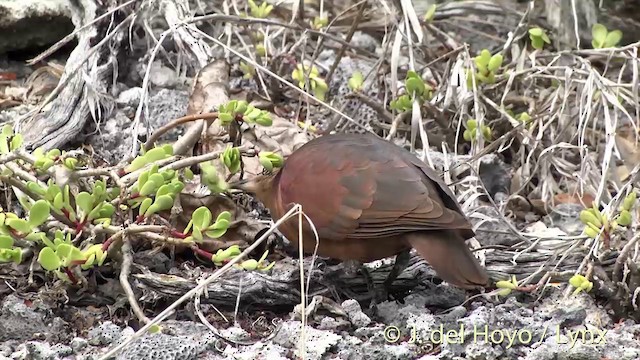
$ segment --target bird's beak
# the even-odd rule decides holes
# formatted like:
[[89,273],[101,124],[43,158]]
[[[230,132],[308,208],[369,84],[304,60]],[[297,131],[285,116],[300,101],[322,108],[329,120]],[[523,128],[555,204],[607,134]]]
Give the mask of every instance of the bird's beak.
[[257,182],[252,179],[243,179],[241,180],[234,181],[227,184],[229,185],[229,189],[235,189],[240,190],[247,193],[254,194],[256,193],[257,189]]

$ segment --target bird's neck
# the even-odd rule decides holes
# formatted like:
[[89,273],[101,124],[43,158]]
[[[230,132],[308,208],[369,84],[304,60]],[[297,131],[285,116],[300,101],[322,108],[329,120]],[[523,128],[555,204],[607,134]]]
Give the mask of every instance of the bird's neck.
[[258,197],[261,202],[270,210],[272,216],[276,219],[283,215],[284,213],[282,206],[281,195],[279,184],[279,173],[272,177],[266,182],[264,187],[262,188]]

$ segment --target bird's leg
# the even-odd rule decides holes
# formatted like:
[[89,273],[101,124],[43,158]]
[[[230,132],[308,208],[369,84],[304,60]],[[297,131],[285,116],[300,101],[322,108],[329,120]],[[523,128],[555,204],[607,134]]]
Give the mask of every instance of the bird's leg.
[[380,287],[376,289],[375,296],[375,302],[381,302],[387,300],[391,287],[393,283],[402,272],[407,268],[410,258],[410,248],[397,254],[395,260],[394,264],[390,272],[385,280]]
[[366,284],[367,288],[370,293],[374,291],[375,287],[371,274],[365,265],[361,262],[354,260],[347,260],[343,262],[343,267],[346,274],[350,274],[361,273],[365,279]]

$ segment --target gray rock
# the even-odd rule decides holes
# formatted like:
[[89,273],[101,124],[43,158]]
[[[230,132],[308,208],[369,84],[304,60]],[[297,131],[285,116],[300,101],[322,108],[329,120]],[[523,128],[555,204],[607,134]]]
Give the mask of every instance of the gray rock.
[[511,178],[510,169],[497,154],[489,154],[480,158],[479,171],[479,175],[482,182],[491,197],[495,199],[498,193],[508,194],[511,186]]
[[[372,130],[371,122],[379,120],[377,112],[367,105],[356,99],[347,99],[345,95],[351,93],[348,83],[349,78],[357,71],[361,72],[365,79],[363,86],[364,91],[367,96],[375,99],[382,95],[379,89],[375,73],[368,77],[367,75],[373,68],[373,64],[364,60],[356,59],[348,57],[342,57],[332,77],[330,84],[329,94],[332,96],[335,102],[334,106],[340,110],[344,107],[343,112],[351,117],[359,126],[342,118],[335,127],[335,132],[347,132],[362,133],[366,131],[361,127]],[[335,57],[332,51],[327,51],[319,56],[319,63],[328,68],[333,64]],[[325,120],[318,125],[324,130],[328,124]]]
[[140,360],[144,359],[155,360],[183,360],[194,359],[201,353],[207,349],[208,345],[216,339],[212,333],[205,334],[198,336],[175,336],[159,333],[154,334],[148,334],[143,337],[136,340],[126,347],[116,358],[118,360]]
[[267,359],[280,360],[285,360],[290,359],[285,355],[288,353],[288,349],[276,344],[270,343],[267,344],[260,342],[250,346],[240,348],[235,348],[231,346],[227,346],[223,352],[225,359],[233,358],[239,360]]
[[109,321],[103,323],[97,327],[90,330],[88,335],[89,339],[88,340],[89,344],[96,346],[103,345],[109,345],[119,340],[122,336],[122,330],[119,326]]
[[151,250],[144,250],[134,254],[134,259],[135,263],[145,267],[154,272],[161,273],[168,273],[170,268],[171,260],[167,255],[162,252],[155,252]]
[[175,87],[178,83],[178,77],[175,70],[173,70],[165,66],[159,61],[154,61],[151,66],[149,74],[149,79],[151,83],[155,86],[163,88],[170,88]]
[[71,18],[71,5],[69,1],[61,0],[0,0],[0,48],[0,54],[13,51],[37,48],[53,44],[73,31],[74,27]]
[[584,208],[581,204],[563,203],[552,208],[550,213],[543,219],[543,221],[547,227],[556,227],[562,230],[570,236],[581,234],[584,228],[584,224],[580,221],[579,216],[580,213]]
[[[99,130],[87,135],[86,139],[79,139],[93,145],[96,153],[111,164],[116,164],[131,154],[132,141],[131,120],[125,113],[129,113],[132,117],[138,104],[134,100],[136,96],[136,91],[123,91],[118,99],[125,105],[123,109],[114,112],[114,116],[102,123]],[[150,97],[149,102],[149,115],[147,122],[149,133],[151,133],[172,120],[186,115],[189,95],[188,91],[163,89]],[[166,133],[160,140],[165,141],[174,141],[184,133],[184,127],[180,126]],[[143,121],[139,129],[139,137],[140,141],[146,141],[147,130]]]
[[[307,326],[305,335],[306,339],[306,359],[322,359],[328,350],[340,342],[342,337],[334,333],[328,331],[320,330]],[[273,340],[274,343],[287,348],[297,351],[298,341],[301,328],[301,322],[297,321],[288,321],[283,323],[280,330]]]
[[128,106],[134,108],[138,106],[143,90],[139,87],[135,87],[124,90],[118,96],[117,102],[122,105]]
[[19,345],[14,353],[10,355],[10,359],[41,360],[56,360],[65,358],[73,353],[72,349],[68,346],[61,344],[54,344],[52,345],[46,342],[34,341],[30,341]]
[[[149,100],[149,117],[148,122],[152,132],[168,123],[172,120],[186,115],[189,99],[189,92],[186,90],[178,90],[162,89],[152,96]],[[184,134],[184,126],[180,126],[167,133],[161,138],[169,141],[173,141],[177,140],[178,136]]]
[[360,31],[355,31],[351,39],[350,44],[356,47],[361,48],[370,52],[374,53],[381,45],[379,40],[368,34]]
[[350,299],[345,301],[340,305],[347,314],[352,324],[356,327],[363,327],[368,325],[371,323],[371,319],[363,312],[359,303],[352,299]]
[[70,344],[70,345],[74,353],[78,353],[80,352],[88,346],[88,341],[83,338],[77,337],[73,339],[72,340]]
[[12,340],[27,341],[39,336],[49,339],[60,337],[64,337],[67,332],[64,329],[64,322],[55,320],[49,313],[47,308],[38,302],[33,302],[31,306],[27,306],[23,300],[14,295],[9,295],[5,297],[0,310],[0,341]]

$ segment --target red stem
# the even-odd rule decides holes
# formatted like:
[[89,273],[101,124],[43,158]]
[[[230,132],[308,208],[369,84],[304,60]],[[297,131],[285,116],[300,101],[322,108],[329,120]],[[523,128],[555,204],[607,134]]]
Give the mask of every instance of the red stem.
[[213,254],[202,249],[196,246],[193,246],[192,249],[196,254],[201,256],[207,259],[211,260],[213,256]]
[[63,269],[66,274],[71,282],[74,284],[75,284],[78,282],[76,278],[69,268],[68,267],[64,267]]
[[106,252],[112,243],[113,241],[114,236],[110,236],[102,245],[102,251],[105,252]]
[[80,233],[78,232],[82,231],[88,220],[89,219],[85,219],[81,222],[76,222],[76,233]]
[[170,232],[170,235],[176,238],[183,239],[187,238],[188,236],[188,234],[185,234],[174,229],[173,228]]

